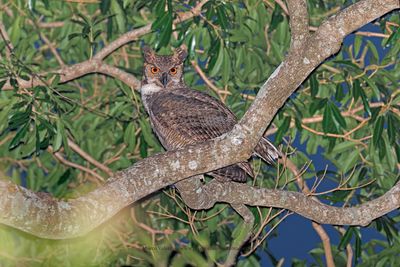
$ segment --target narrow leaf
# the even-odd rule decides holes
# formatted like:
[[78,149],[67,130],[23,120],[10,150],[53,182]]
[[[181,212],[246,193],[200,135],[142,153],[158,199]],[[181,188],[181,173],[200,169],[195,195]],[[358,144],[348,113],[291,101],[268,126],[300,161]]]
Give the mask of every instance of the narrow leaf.
[[339,250],[343,250],[349,243],[353,235],[354,229],[353,227],[349,227],[341,239],[339,244],[338,247]]
[[392,145],[395,143],[396,139],[396,137],[398,129],[396,131],[396,119],[395,115],[391,114],[391,112],[389,112],[387,118],[387,124],[388,122],[387,129],[388,135],[390,144]]
[[376,148],[377,148],[381,138],[382,138],[382,134],[384,127],[384,117],[379,115],[375,123],[373,133],[373,143]]
[[319,88],[319,84],[317,78],[316,79],[316,74],[312,74],[314,75],[311,75],[310,80],[311,96],[314,98],[318,93]]
[[371,112],[368,99],[364,91],[365,90],[360,90],[360,93],[362,101],[364,106],[364,110],[367,112],[368,116],[371,116]]
[[330,104],[333,116],[335,120],[342,128],[346,128],[346,122],[342,115],[341,115],[340,111],[337,106],[333,103],[330,102]]
[[10,150],[18,146],[23,138],[25,137],[28,131],[30,124],[29,122],[22,127],[18,130],[16,134],[12,140],[9,145],[9,148]]
[[7,80],[3,80],[1,81],[0,82],[0,91],[2,89],[5,84],[6,84]]
[[359,80],[355,80],[353,83],[352,92],[354,100],[355,101],[357,101],[361,93],[361,88]]
[[280,143],[285,134],[289,128],[291,120],[291,118],[290,116],[286,116],[283,121],[276,134],[276,141],[277,139]]

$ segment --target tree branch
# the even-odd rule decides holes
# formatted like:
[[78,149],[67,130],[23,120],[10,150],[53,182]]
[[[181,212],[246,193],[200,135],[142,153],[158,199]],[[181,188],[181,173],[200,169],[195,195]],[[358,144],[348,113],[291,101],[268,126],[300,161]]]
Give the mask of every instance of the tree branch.
[[307,8],[307,4],[306,0],[287,0],[288,9],[290,21],[291,37],[291,46],[290,50],[295,51],[301,47],[304,43],[304,40],[308,38],[309,34],[309,21],[308,23],[309,18]]
[[87,161],[95,166],[99,169],[106,173],[108,176],[112,176],[113,175],[113,171],[109,168],[103,164],[94,159],[93,157],[83,150],[76,144],[72,141],[73,140],[68,139],[68,146],[83,158]]

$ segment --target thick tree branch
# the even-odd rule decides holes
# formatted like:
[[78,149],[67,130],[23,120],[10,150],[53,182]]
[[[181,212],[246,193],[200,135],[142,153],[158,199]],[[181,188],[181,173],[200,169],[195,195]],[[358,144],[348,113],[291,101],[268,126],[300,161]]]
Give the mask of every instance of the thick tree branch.
[[[172,151],[146,158],[129,168],[120,172],[105,185],[81,197],[67,201],[58,201],[48,196],[31,192],[10,182],[0,181],[0,222],[41,237],[57,239],[62,238],[69,238],[85,234],[108,219],[124,207],[168,185],[198,174],[205,173],[247,159],[276,112],[294,91],[321,62],[338,51],[345,35],[394,9],[399,8],[399,0],[365,0],[356,3],[323,23],[315,33],[305,40],[304,51],[290,54],[261,88],[255,101],[238,125],[229,133],[220,137],[195,146],[191,146],[177,151]],[[301,193],[275,190],[254,188],[245,184],[230,183],[222,184],[212,181],[205,186],[204,195],[208,191],[212,200],[230,203],[285,208],[293,211],[319,223],[355,225],[365,225],[400,206],[400,183],[397,184],[383,196],[356,207],[346,208],[333,207],[320,203]]]
[[307,4],[306,0],[287,0],[288,10],[290,19],[291,39],[291,51],[295,51],[301,47],[304,44],[304,40],[309,36],[309,21],[308,23],[309,18],[307,8]]

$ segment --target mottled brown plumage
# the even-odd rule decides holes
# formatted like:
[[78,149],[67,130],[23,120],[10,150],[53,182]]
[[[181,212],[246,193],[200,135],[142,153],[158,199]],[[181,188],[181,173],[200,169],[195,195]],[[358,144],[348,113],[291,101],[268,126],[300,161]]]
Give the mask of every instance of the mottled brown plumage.
[[[142,82],[141,95],[146,111],[148,112],[153,129],[163,146],[168,150],[172,150],[183,147],[189,144],[196,144],[219,136],[231,130],[237,121],[235,115],[219,100],[205,93],[188,88],[184,83],[182,78],[183,74],[183,63],[187,52],[178,48],[172,56],[157,56],[150,48],[144,48],[145,61],[144,68],[144,78]],[[240,163],[229,166],[210,172],[210,175],[222,181],[231,180],[245,182],[247,175],[254,176],[251,165],[247,162],[240,162]],[[271,164],[280,156],[280,152],[266,139],[262,138],[255,149],[255,153],[267,162]]]

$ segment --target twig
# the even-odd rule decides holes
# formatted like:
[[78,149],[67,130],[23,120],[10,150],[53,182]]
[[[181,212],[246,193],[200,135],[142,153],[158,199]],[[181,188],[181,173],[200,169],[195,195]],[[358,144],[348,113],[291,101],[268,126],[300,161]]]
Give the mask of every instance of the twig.
[[70,167],[83,171],[87,173],[96,178],[96,179],[92,181],[100,185],[104,183],[104,178],[92,170],[90,169],[73,162],[71,162],[65,159],[59,152],[56,152],[52,154],[63,164]]
[[68,139],[68,146],[83,158],[95,166],[99,169],[106,173],[108,176],[112,176],[113,175],[113,171],[105,165],[101,163],[96,160],[86,152],[80,148],[77,144],[75,144],[72,140]]
[[11,54],[14,48],[11,42],[7,32],[4,25],[2,21],[0,21],[0,34],[2,38],[5,43],[6,47],[7,48],[5,52],[6,52],[6,58],[10,60],[11,56]]
[[199,66],[196,61],[192,60],[191,63],[195,70],[203,80],[209,88],[210,88],[216,93],[217,93],[220,98],[222,98],[222,95],[231,95],[232,93],[228,91],[223,90],[216,87],[206,75]]
[[57,28],[62,27],[66,24],[65,23],[64,21],[55,21],[53,22],[38,22],[37,25],[41,28]]
[[[330,239],[328,235],[324,229],[321,225],[315,222],[312,222],[312,226],[320,237],[321,240],[324,248],[326,263],[328,267],[334,267],[335,265],[333,258],[332,250],[331,248]],[[297,177],[297,182],[303,193],[308,194],[310,194],[310,190],[307,185],[304,181],[301,175],[299,175],[299,171],[294,163],[288,159],[286,159],[286,163],[288,168],[290,169],[293,174],[293,175]],[[319,202],[318,198],[313,197],[314,200]]]

